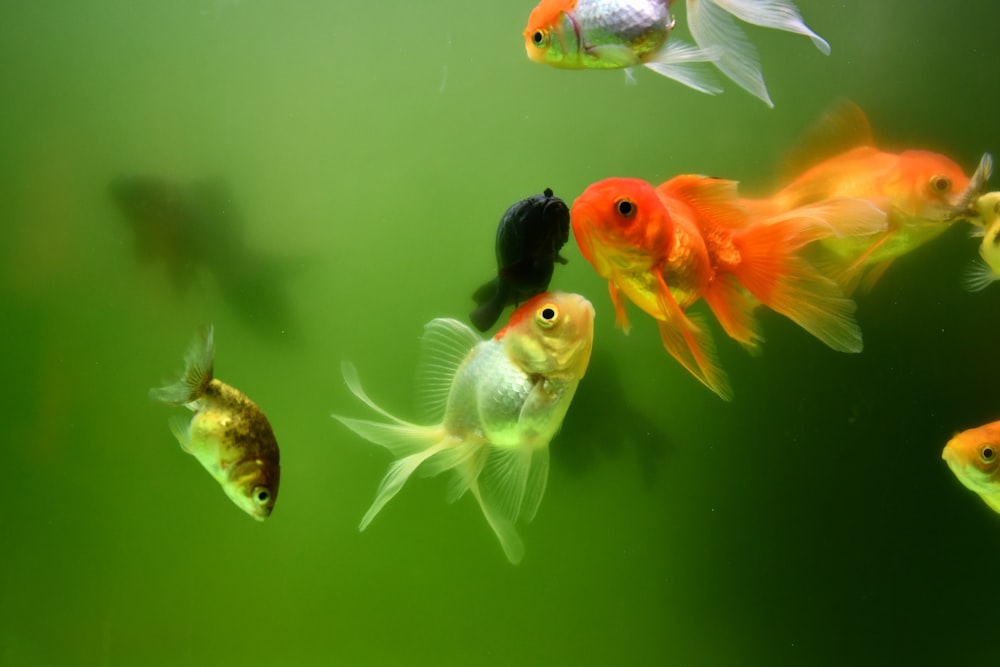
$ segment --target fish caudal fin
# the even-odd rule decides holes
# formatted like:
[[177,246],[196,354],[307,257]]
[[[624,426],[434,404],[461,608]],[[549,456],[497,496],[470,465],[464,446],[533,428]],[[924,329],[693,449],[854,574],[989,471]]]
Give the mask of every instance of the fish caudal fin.
[[795,5],[789,0],[770,0],[763,2],[756,0],[688,0],[687,7],[689,29],[698,45],[706,49],[717,49],[720,54],[716,62],[717,67],[737,84],[772,107],[773,105],[764,82],[755,48],[738,25],[733,20],[733,16],[755,25],[801,34],[809,37],[820,51],[826,54],[830,53],[830,45],[805,25]]
[[152,400],[169,405],[179,406],[194,402],[201,396],[213,378],[214,354],[214,328],[209,325],[199,329],[185,356],[185,369],[181,378],[173,384],[149,390],[149,395]]
[[664,47],[654,53],[643,62],[644,66],[661,75],[679,82],[697,91],[713,95],[721,93],[723,89],[716,84],[713,76],[702,64],[708,62],[715,62],[722,53],[717,49],[702,49],[678,40],[669,39]]
[[755,224],[738,236],[741,261],[735,271],[741,283],[763,304],[794,321],[834,350],[845,352],[860,352],[863,348],[861,331],[854,317],[856,303],[845,296],[837,284],[820,273],[795,252],[804,244],[822,237],[823,229],[800,219],[791,218],[775,222]]

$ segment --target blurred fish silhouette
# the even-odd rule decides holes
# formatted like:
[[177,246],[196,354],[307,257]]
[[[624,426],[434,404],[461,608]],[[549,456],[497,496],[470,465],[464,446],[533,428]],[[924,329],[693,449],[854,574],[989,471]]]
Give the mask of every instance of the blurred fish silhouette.
[[199,180],[185,187],[154,175],[117,176],[110,184],[110,195],[134,233],[136,255],[144,262],[163,261],[174,289],[179,294],[185,294],[202,271],[212,274],[227,302],[244,321],[260,333],[276,334],[293,328],[291,310],[284,284],[292,270],[291,262],[269,257],[250,247],[246,241],[243,222],[227,185],[219,179]]
[[558,253],[569,237],[569,211],[562,199],[553,195],[553,190],[546,188],[543,193],[526,198],[510,206],[503,215],[497,228],[496,243],[497,277],[478,288],[473,297],[478,306],[470,315],[470,320],[482,332],[493,326],[506,306],[519,304],[547,290],[552,276],[555,262],[565,264],[567,260]]

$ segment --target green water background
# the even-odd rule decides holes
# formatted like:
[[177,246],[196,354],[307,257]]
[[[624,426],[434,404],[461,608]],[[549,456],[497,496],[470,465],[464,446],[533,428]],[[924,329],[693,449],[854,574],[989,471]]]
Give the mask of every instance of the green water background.
[[[973,295],[960,291],[959,276],[976,251],[959,227],[903,260],[858,304],[866,351],[852,356],[834,353],[779,316],[764,314],[765,354],[753,359],[714,329],[737,399],[728,405],[703,388],[662,350],[653,322],[635,313],[631,336],[617,332],[607,290],[571,242],[552,286],[586,294],[597,307],[594,360],[553,449],[549,487],[535,522],[522,529],[527,558],[510,567],[472,500],[446,505],[442,480],[414,478],[363,535],[356,530],[389,459],[330,419],[330,413],[368,416],[339,379],[340,360],[354,360],[373,398],[402,417],[412,416],[412,377],[422,324],[436,316],[466,317],[472,290],[492,273],[494,226],[507,204],[549,186],[569,202],[594,180],[615,175],[660,180],[688,171],[739,179],[748,193],[766,192],[798,136],[839,97],[854,99],[867,111],[883,147],[942,150],[971,172],[983,150],[998,151],[995,37],[1000,10],[982,2],[801,0],[805,21],[833,45],[825,58],[804,38],[751,28],[776,109],[733,87],[712,98],[643,71],[629,87],[620,72],[566,72],[528,62],[520,33],[534,2],[349,3],[181,0],[5,3],[0,9],[0,319],[4,348],[0,534],[0,665],[509,665],[705,665],[980,664],[996,655],[990,635],[999,620],[992,578],[1000,543],[1000,519],[952,477],[939,452],[953,432],[1000,418],[995,355],[1000,287]],[[136,260],[131,233],[106,195],[109,180],[121,173],[154,173],[183,183],[213,175],[229,181],[252,244],[301,267],[286,279],[295,321],[238,318],[207,274],[185,298],[173,293],[162,269]],[[241,514],[172,438],[165,422],[175,411],[149,403],[145,391],[174,372],[197,325],[216,324],[217,376],[249,393],[271,418],[282,447],[282,487],[275,515],[262,525]]]

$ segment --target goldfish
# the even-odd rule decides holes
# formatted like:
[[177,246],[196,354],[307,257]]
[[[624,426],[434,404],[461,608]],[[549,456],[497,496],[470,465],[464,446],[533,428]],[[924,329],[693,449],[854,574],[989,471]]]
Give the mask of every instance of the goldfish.
[[719,366],[714,342],[705,320],[687,309],[703,298],[728,335],[755,351],[763,340],[754,312],[759,302],[793,320],[836,351],[859,352],[862,348],[861,332],[853,316],[855,305],[838,287],[795,254],[805,244],[851,226],[853,233],[865,233],[885,227],[884,215],[868,202],[847,198],[831,199],[762,222],[740,205],[736,181],[682,174],[657,187],[635,178],[609,178],[591,185],[572,203],[571,225],[582,254],[607,282],[616,313],[616,324],[627,333],[630,326],[624,305],[626,297],[657,321],[663,345],[696,378],[727,401],[733,397],[726,373]]
[[977,199],[976,206],[978,214],[974,221],[983,226],[973,228],[973,236],[982,236],[982,240],[979,250],[979,256],[965,272],[963,284],[966,290],[974,292],[984,289],[989,285],[1000,279],[1000,192],[991,192],[983,195]]
[[529,197],[513,204],[505,212],[498,225],[495,244],[497,277],[481,286],[472,297],[479,306],[469,315],[472,322],[480,331],[486,331],[496,322],[506,305],[517,304],[548,289],[556,262],[564,264],[568,261],[558,253],[569,237],[569,210],[565,203],[548,188],[542,194]]
[[1000,512],[1000,421],[957,433],[946,445],[942,453],[942,457],[958,480],[967,488],[977,494],[996,512]]
[[185,369],[181,378],[173,384],[150,390],[150,396],[154,401],[173,406],[186,406],[195,413],[189,421],[176,417],[169,421],[170,430],[184,451],[194,456],[218,483],[235,505],[260,522],[270,516],[277,498],[280,478],[280,452],[271,424],[258,406],[239,390],[213,377],[214,365],[214,327],[208,326],[199,330],[185,357]]
[[217,284],[225,300],[246,323],[262,334],[284,333],[293,327],[293,315],[285,284],[292,262],[277,258],[254,247],[247,241],[244,222],[228,185],[220,179],[203,179],[184,185],[157,175],[118,175],[108,187],[112,199],[134,234],[135,253],[142,262],[159,262],[163,264],[175,293],[185,295],[202,274],[210,275]]
[[809,167],[769,197],[762,200],[745,200],[744,204],[759,214],[774,215],[830,198],[842,196],[867,199],[887,214],[887,227],[872,236],[843,235],[828,238],[821,243],[822,251],[818,260],[849,296],[859,288],[871,289],[896,258],[936,238],[954,222],[964,217],[963,206],[979,194],[992,163],[989,153],[984,155],[971,179],[956,162],[942,154],[918,149],[892,153],[875,148],[868,120],[858,106],[845,101],[824,118],[815,132],[824,133],[830,128],[852,127],[849,141],[855,145]]
[[687,22],[696,47],[669,36],[677,22],[670,10],[673,0],[542,0],[530,14],[524,33],[527,54],[532,61],[567,69],[597,69],[646,67],[701,92],[712,94],[722,92],[710,76],[698,70],[701,63],[711,62],[731,80],[773,108],[773,104],[766,87],[754,47],[733,21],[733,16],[754,25],[806,35],[823,54],[830,54],[830,45],[805,25],[794,3],[789,0],[766,0],[759,2],[744,0],[686,0]]
[[386,448],[396,457],[380,485],[375,500],[358,526],[363,531],[418,467],[431,476],[452,470],[449,502],[471,492],[511,563],[521,562],[525,550],[514,524],[521,519],[530,523],[537,511],[547,484],[550,440],[556,435],[588,365],[592,348],[594,311],[590,301],[579,295],[555,291],[535,296],[515,310],[505,327],[485,342],[467,325],[449,318],[438,318],[425,325],[417,384],[426,426],[404,421],[383,410],[364,392],[354,365],[345,361],[341,368],[348,387],[357,398],[388,421],[379,422],[332,415],[362,438]]

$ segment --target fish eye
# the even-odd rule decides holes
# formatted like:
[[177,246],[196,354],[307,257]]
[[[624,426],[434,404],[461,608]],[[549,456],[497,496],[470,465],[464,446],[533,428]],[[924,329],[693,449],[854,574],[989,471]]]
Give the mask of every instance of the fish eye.
[[264,505],[272,498],[270,491],[265,487],[258,486],[253,489],[252,494],[254,501],[259,505]]
[[931,180],[930,184],[933,191],[940,193],[944,193],[950,191],[952,186],[952,182],[950,178],[943,176],[934,176]]
[[637,213],[637,207],[631,199],[624,197],[616,199],[614,206],[617,213],[625,218],[631,218]]
[[554,326],[559,316],[559,309],[555,304],[549,303],[543,306],[536,311],[536,320],[541,327],[548,328]]
[[997,458],[997,449],[992,445],[988,444],[980,445],[979,452],[979,456],[982,463],[987,464],[995,462]]
[[532,43],[537,47],[542,48],[548,45],[549,38],[547,30],[538,29],[532,33]]

